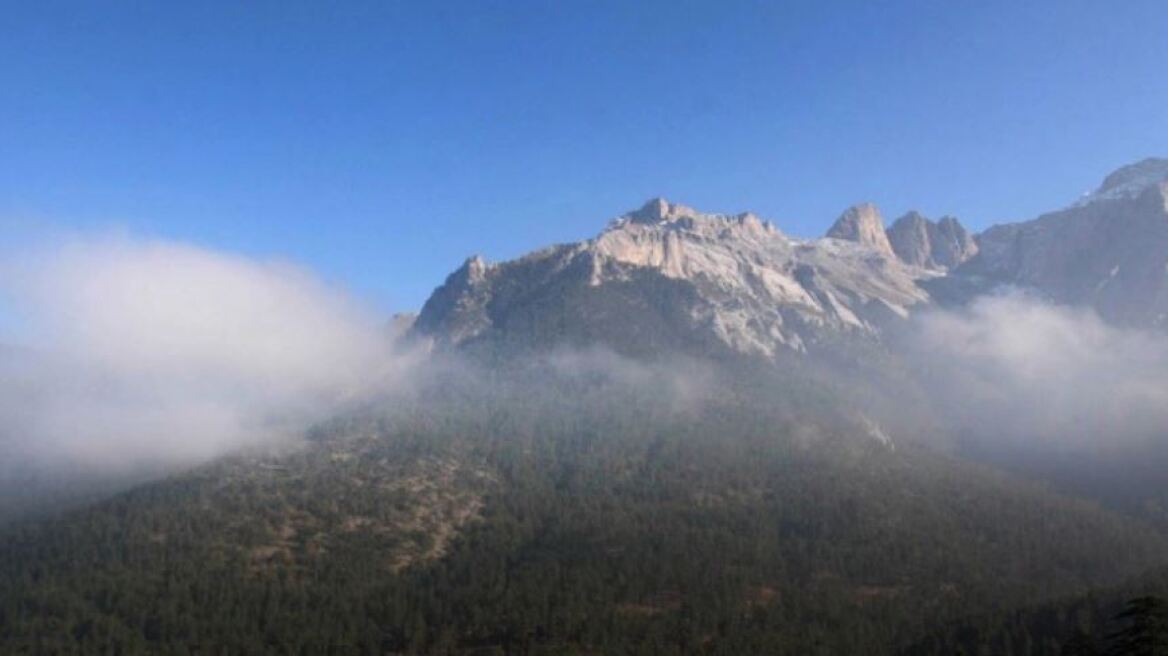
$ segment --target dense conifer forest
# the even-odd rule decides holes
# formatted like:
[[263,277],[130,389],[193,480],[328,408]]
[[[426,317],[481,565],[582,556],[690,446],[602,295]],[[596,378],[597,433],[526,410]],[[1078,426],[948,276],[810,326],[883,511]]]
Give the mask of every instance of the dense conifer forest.
[[[914,444],[887,445],[862,435],[844,414],[823,414],[812,387],[783,404],[755,404],[745,388],[727,392],[693,410],[652,388],[616,386],[584,376],[542,385],[441,386],[441,397],[416,398],[392,414],[368,410],[320,425],[296,448],[240,455],[64,513],[16,522],[0,528],[0,650],[5,653],[124,654],[260,653],[631,654],[1059,653],[1076,633],[1101,632],[1121,597],[1082,597],[1088,590],[1138,578],[1168,555],[1168,539],[1149,525],[1033,483]],[[822,418],[810,424],[800,409]]]

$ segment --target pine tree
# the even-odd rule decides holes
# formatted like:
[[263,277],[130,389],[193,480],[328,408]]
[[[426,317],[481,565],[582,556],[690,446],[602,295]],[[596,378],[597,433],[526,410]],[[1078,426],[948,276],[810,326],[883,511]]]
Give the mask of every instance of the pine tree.
[[1168,656],[1168,604],[1163,599],[1152,596],[1145,596],[1130,600],[1122,612],[1115,619],[1126,623],[1125,627],[1110,636],[1111,644],[1110,654],[1117,656]]

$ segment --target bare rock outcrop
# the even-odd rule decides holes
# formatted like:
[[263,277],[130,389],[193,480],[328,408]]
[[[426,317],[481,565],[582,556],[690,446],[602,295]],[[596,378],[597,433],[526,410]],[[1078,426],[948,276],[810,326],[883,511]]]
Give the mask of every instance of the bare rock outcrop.
[[835,222],[827,232],[825,237],[856,242],[872,248],[878,252],[890,256],[894,256],[894,252],[885,231],[882,218],[876,206],[870,203],[861,203],[848,208]]
[[956,218],[947,216],[935,222],[914,211],[910,211],[895,221],[887,232],[892,249],[901,260],[910,265],[933,269],[948,269],[958,266],[976,255],[978,249],[975,239]]

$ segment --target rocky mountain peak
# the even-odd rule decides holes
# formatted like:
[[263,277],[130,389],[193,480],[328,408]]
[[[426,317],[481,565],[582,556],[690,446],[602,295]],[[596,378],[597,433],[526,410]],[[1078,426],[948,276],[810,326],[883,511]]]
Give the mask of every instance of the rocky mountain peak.
[[412,320],[407,332],[423,334],[455,342],[472,336],[484,328],[483,310],[489,296],[484,289],[489,286],[489,273],[493,267],[477,254],[467,259],[463,265],[449,275],[444,284],[434,291],[416,318]]
[[979,255],[956,271],[960,281],[986,281],[1032,289],[1058,303],[1091,307],[1107,321],[1138,327],[1168,327],[1168,278],[1163,274],[1168,266],[1168,159],[1150,158],[1122,167],[1107,176],[1097,190],[1072,205],[1029,221],[993,226],[978,236]]
[[896,256],[907,264],[932,269],[946,269],[954,267],[972,258],[977,252],[977,245],[973,237],[956,218],[947,215],[935,223],[914,210],[897,219],[886,233]]
[[870,247],[886,255],[893,256],[894,252],[886,234],[882,218],[876,206],[870,203],[861,203],[848,208],[835,222],[826,234],[826,237],[856,242]]
[[484,277],[489,266],[483,257],[476,254],[468,258],[461,267],[459,271],[463,273],[467,281],[473,283],[479,281]]
[[[915,284],[914,273],[893,257],[875,208],[862,206],[843,218],[838,233],[854,235],[866,248],[849,248],[836,239],[794,241],[752,213],[704,213],[661,199],[654,199],[640,209],[621,215],[593,239],[545,248],[514,260],[490,265],[472,257],[433,294],[415,324],[413,332],[450,345],[477,343],[533,348],[561,343],[584,344],[600,343],[623,352],[660,352],[676,349],[772,356],[783,350],[801,350],[845,334],[875,336],[886,323],[906,318],[911,306],[928,301],[928,295]],[[873,244],[889,257],[872,257]]]
[[622,352],[659,353],[673,350],[774,356],[786,350],[807,350],[854,336],[874,339],[923,304],[960,302],[1001,285],[1034,289],[1056,302],[1090,306],[1106,319],[1136,325],[1168,325],[1168,161],[1148,158],[1110,174],[1089,201],[1021,223],[993,227],[974,238],[957,219],[948,215],[935,221],[914,210],[904,214],[885,231],[878,208],[866,202],[847,209],[822,239],[793,240],[753,213],[705,213],[658,197],[616,218],[594,238],[543,248],[511,261],[488,263],[478,256],[466,260],[427,301],[410,332],[450,346],[481,348],[539,348],[563,344],[602,344]]
[[594,245],[603,249],[614,246],[626,247],[635,244],[643,244],[663,238],[667,233],[675,233],[673,239],[683,233],[690,236],[722,241],[770,239],[775,238],[787,241],[773,224],[748,211],[735,214],[705,213],[684,205],[670,202],[662,198],[654,198],[638,209],[624,214],[611,221],[608,226],[594,241]]
[[915,211],[911,211],[897,219],[887,231],[887,236],[894,253],[905,263],[915,266],[928,267],[932,261],[931,242],[929,232],[932,223],[919,213]]
[[631,222],[649,224],[672,221],[682,218],[692,218],[699,214],[696,210],[680,204],[672,203],[661,197],[657,197],[648,201],[640,208],[624,215]]
[[965,230],[964,227],[956,217],[946,215],[937,221],[938,227],[948,231]]
[[895,227],[898,225],[907,225],[922,226],[931,222],[917,210],[910,210],[894,221],[891,227]]
[[953,216],[944,216],[934,224],[934,229],[930,235],[931,246],[934,263],[938,266],[948,268],[956,267],[975,256],[979,250],[973,235]]
[[1163,187],[1168,181],[1168,158],[1147,158],[1138,162],[1121,167],[1107,176],[1096,190],[1082,197],[1074,206],[1082,206],[1100,201],[1136,198],[1151,187]]
[[1097,192],[1102,193],[1124,186],[1135,185],[1147,186],[1168,179],[1168,158],[1148,158],[1120,168],[1107,176]]

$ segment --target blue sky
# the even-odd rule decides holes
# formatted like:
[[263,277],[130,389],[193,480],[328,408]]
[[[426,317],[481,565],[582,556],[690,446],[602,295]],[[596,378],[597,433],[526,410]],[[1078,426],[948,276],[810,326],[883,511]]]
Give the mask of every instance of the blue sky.
[[479,2],[117,2],[5,2],[0,31],[0,226],[10,243],[47,230],[122,230],[255,255],[293,259],[391,309],[415,308],[471,252],[499,260],[544,244],[594,235],[607,219],[657,194],[711,211],[755,210],[795,235],[818,235],[847,204],[874,200],[889,220],[912,207],[931,215],[956,214],[974,228],[1025,218],[1069,202],[1118,165],[1168,150],[1168,4],[1156,1],[1094,2]]

